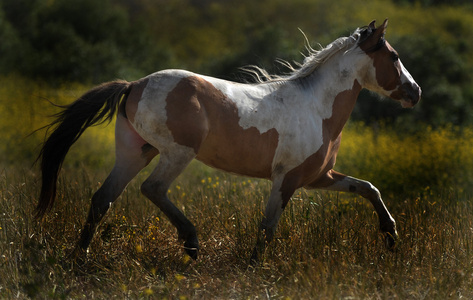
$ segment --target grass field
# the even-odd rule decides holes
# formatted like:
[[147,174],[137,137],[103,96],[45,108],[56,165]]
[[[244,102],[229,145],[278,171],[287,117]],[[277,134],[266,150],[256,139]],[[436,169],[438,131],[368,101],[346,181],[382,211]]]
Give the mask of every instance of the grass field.
[[[176,231],[161,212],[140,194],[139,187],[150,168],[133,181],[109,213],[92,243],[88,259],[84,265],[74,264],[68,257],[75,245],[93,193],[106,175],[106,170],[91,169],[90,165],[70,162],[62,172],[56,206],[41,226],[31,218],[39,187],[39,176],[36,168],[6,167],[0,173],[0,298],[157,298],[186,299],[204,298],[237,299],[298,299],[302,298],[329,299],[473,299],[473,203],[468,190],[449,184],[450,170],[438,170],[430,165],[430,173],[419,180],[428,180],[429,184],[411,183],[411,193],[398,188],[418,175],[422,160],[429,167],[428,155],[400,160],[405,156],[400,149],[417,145],[421,149],[433,143],[451,143],[457,139],[456,152],[467,152],[467,148],[459,149],[468,137],[464,131],[461,139],[452,137],[453,128],[446,131],[430,130],[420,139],[388,137],[389,130],[382,131],[374,138],[372,129],[362,126],[350,126],[345,134],[346,147],[341,150],[339,161],[342,171],[361,174],[387,191],[385,201],[397,221],[400,241],[394,252],[387,251],[378,228],[377,217],[369,203],[363,199],[346,194],[298,190],[283,214],[275,240],[267,249],[261,266],[249,268],[248,263],[263,208],[270,189],[269,182],[224,174],[194,162],[169,190],[171,198],[197,226],[201,248],[198,261],[191,261],[177,241]],[[437,154],[430,145],[432,159],[440,165],[447,148],[438,146],[443,149]],[[357,147],[354,138],[364,147],[365,157],[353,162]],[[433,177],[440,177],[447,182],[441,186],[432,186]],[[396,162],[389,163],[386,153],[394,153]],[[468,178],[458,178],[457,182],[464,184]],[[383,140],[389,141],[391,147],[383,146]],[[411,169],[411,174],[396,173]],[[460,168],[451,160],[451,166]],[[462,177],[469,173],[457,173]],[[379,156],[375,162],[373,155]]]

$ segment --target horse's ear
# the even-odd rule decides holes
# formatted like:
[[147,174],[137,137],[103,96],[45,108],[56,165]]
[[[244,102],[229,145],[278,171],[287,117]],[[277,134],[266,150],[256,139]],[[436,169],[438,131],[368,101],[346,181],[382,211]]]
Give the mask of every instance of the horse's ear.
[[369,25],[368,27],[373,30],[375,30],[376,29],[375,24],[376,20],[373,20]]
[[[377,28],[376,29],[374,33],[374,37],[378,40],[384,37],[384,35],[385,35],[388,22],[388,19],[386,19],[383,23],[382,25]],[[370,28],[372,23],[374,27],[374,21],[370,24]]]
[[381,26],[379,26],[383,28],[383,31],[385,34],[386,30],[386,29],[388,25],[388,19],[385,19],[385,20]]
[[381,42],[383,42],[386,29],[388,22],[387,18],[383,23],[383,24],[376,28],[375,24],[375,20],[371,22],[368,26],[368,27],[369,28],[362,33],[366,36],[362,38],[361,37],[360,45],[361,49],[362,49],[368,53],[369,52],[375,51],[376,48],[377,50],[377,45],[381,45],[380,41]]

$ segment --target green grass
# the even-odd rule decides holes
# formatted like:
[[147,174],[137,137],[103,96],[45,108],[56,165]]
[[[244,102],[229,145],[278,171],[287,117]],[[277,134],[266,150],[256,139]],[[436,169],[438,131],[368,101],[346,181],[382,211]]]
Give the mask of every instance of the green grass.
[[305,298],[422,299],[473,298],[473,203],[470,197],[451,192],[437,193],[428,190],[421,197],[386,199],[387,204],[398,223],[400,242],[394,252],[387,251],[378,228],[377,217],[369,203],[363,199],[343,194],[297,191],[282,217],[275,241],[268,247],[262,264],[257,269],[247,267],[265,200],[269,193],[269,182],[227,175],[194,162],[170,189],[171,198],[197,226],[201,249],[197,261],[191,261],[177,241],[176,231],[161,212],[139,193],[139,185],[149,170],[133,181],[109,212],[91,245],[88,261],[83,265],[76,265],[67,257],[74,247],[92,195],[106,174],[81,169],[65,169],[60,179],[58,200],[53,211],[41,226],[32,219],[32,211],[38,192],[39,177],[36,171],[16,168],[5,168],[0,175],[0,269],[0,298],[170,298],[174,299],[215,298],[233,298],[296,299]]

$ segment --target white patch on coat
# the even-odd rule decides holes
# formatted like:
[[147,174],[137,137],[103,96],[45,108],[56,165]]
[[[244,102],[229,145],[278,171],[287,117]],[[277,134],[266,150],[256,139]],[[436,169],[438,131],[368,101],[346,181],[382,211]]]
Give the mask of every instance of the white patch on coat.
[[167,119],[166,110],[166,100],[168,93],[172,91],[183,78],[193,75],[192,73],[179,70],[165,70],[146,76],[149,80],[147,85],[143,92],[141,99],[138,103],[138,107],[135,116],[133,125],[137,132],[149,143],[163,153],[179,147],[185,147],[174,142],[172,134],[166,124]]
[[409,72],[404,66],[401,61],[400,59],[399,62],[399,63],[401,67],[401,82],[404,83],[408,82],[412,84],[413,85],[417,85],[417,84],[412,76]]

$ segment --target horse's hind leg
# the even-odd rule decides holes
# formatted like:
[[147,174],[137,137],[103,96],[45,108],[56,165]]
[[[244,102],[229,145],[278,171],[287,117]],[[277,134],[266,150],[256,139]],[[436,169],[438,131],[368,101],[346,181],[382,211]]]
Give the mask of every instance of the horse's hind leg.
[[150,199],[153,203],[159,207],[177,229],[179,239],[184,241],[184,246],[188,255],[194,259],[197,259],[198,243],[195,227],[175,205],[168,199],[167,192],[171,184],[192,160],[195,156],[194,149],[176,145],[175,149],[169,149],[165,151],[161,151],[159,163],[155,169],[142,185],[141,190],[144,195]]
[[91,205],[85,226],[84,225],[78,245],[83,250],[87,249],[94,235],[97,225],[101,220],[111,205],[120,195],[130,181],[149,163],[152,158],[158,154],[157,150],[146,143],[133,129],[127,119],[119,114],[116,123],[116,161],[113,169],[103,184],[93,196]]

